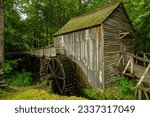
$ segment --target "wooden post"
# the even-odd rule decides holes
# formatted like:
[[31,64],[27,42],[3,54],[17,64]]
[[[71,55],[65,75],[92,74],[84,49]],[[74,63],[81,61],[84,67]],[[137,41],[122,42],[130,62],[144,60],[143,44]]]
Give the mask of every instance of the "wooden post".
[[123,75],[125,73],[127,69],[131,62],[132,58],[131,56],[123,72]]
[[102,85],[102,89],[106,88],[105,87],[104,74],[104,28],[102,23],[100,27],[101,31],[100,33],[101,37],[101,46],[100,44],[101,48],[101,51],[100,49],[101,53],[101,61],[102,65],[101,69],[102,73],[102,83],[103,81]]
[[135,99],[138,99],[137,94],[138,94],[138,90],[136,88],[135,93]]
[[[137,65],[138,61],[137,58],[135,62]],[[138,53],[137,52],[135,56],[138,57]]]
[[138,90],[138,100],[142,100],[142,90]]
[[123,58],[123,55],[121,55],[118,62],[116,66],[119,66],[120,63]]
[[127,53],[123,53],[123,56],[124,60],[123,58],[124,62],[124,67],[127,62]]
[[131,70],[130,71],[132,75],[134,71],[133,72],[134,68],[134,59],[135,58],[131,57]]
[[150,99],[146,91],[144,91],[144,94],[147,100],[150,100]]

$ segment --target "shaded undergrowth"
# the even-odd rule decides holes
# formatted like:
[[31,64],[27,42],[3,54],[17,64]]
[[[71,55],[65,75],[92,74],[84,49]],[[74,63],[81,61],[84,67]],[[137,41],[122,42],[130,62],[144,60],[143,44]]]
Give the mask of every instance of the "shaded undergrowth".
[[83,95],[84,93],[85,97],[90,98],[88,99],[105,100],[133,100],[134,98],[134,90],[132,90],[135,85],[135,82],[131,80],[128,79],[128,78],[121,76],[119,76],[116,81],[115,83],[114,83],[103,91],[104,92],[101,92],[94,88],[90,86],[86,86],[82,87]]

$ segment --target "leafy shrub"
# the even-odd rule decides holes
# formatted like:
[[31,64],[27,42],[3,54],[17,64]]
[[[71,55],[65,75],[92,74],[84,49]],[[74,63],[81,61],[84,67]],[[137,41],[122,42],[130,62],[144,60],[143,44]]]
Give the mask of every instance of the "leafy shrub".
[[31,73],[29,72],[27,72],[23,70],[21,72],[17,72],[13,75],[12,75],[6,79],[6,81],[9,85],[22,86],[26,86],[31,84],[32,80]]
[[119,76],[117,79],[117,81],[111,86],[106,89],[105,90],[103,95],[103,99],[108,99],[123,100],[129,100],[134,99],[134,90],[131,89],[135,86],[135,82],[134,82],[123,76]]
[[85,96],[86,97],[90,99],[103,100],[129,100],[134,99],[134,90],[131,89],[135,86],[135,82],[134,82],[130,80],[128,80],[128,78],[121,76],[120,75],[117,79],[117,81],[107,88],[105,89],[103,93],[98,92],[98,90],[97,89],[90,86],[83,86],[82,89]]
[[16,70],[14,69],[18,66],[18,62],[22,60],[20,59],[16,59],[14,60],[5,60],[4,65],[4,72],[5,74],[9,74],[10,73],[14,71],[12,70]]
[[31,84],[32,80],[31,73],[24,70],[20,71],[17,71],[17,69],[18,65],[21,60],[22,59],[17,59],[13,60],[5,60],[4,66],[4,70],[6,83],[10,85],[21,86],[26,86]]
[[82,85],[81,88],[84,96],[90,99],[99,99],[100,95],[100,94],[97,89],[91,86],[88,85],[84,86],[86,85]]
[[117,85],[120,86],[120,95],[123,96],[124,96],[128,99],[134,99],[134,90],[131,89],[134,87],[135,87],[136,83],[130,80],[129,79],[122,76],[121,76],[117,78]]

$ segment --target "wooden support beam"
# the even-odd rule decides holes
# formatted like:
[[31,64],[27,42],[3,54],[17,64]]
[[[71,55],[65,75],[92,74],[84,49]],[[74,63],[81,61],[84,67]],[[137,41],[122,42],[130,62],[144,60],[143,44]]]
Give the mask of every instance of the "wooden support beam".
[[144,59],[140,57],[138,57],[129,53],[126,54],[130,56],[131,56],[136,59],[147,63],[150,63],[150,60],[148,59],[149,60],[145,59]]
[[133,74],[134,70],[134,60],[131,56],[131,66],[130,73]]
[[138,100],[142,100],[142,91],[140,90],[138,90]]
[[143,74],[140,79],[137,85],[137,87],[141,84],[144,79],[146,74],[150,68],[150,63],[149,63]]
[[123,32],[125,33],[120,33],[120,39],[122,39],[129,34],[131,33],[127,32]]
[[147,100],[150,100],[150,99],[146,91],[144,91],[144,94]]
[[125,73],[127,69],[131,62],[132,58],[131,56],[123,72],[123,75]]
[[122,59],[123,59],[123,55],[121,55],[118,62],[116,66],[120,66],[118,65],[120,64]]

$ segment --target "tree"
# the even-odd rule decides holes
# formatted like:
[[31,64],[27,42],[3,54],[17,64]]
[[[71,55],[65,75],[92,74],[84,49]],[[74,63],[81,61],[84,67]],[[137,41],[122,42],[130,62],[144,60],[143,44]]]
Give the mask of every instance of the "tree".
[[4,43],[3,42],[4,38],[3,33],[4,35],[4,21],[3,8],[3,0],[0,0],[0,70],[1,70],[3,65],[3,61],[4,57],[3,59],[4,55],[3,57],[4,53],[3,54],[4,48],[3,50]]
[[[18,50],[29,49],[37,47],[43,47],[52,43],[53,34],[59,29],[66,23],[67,23],[69,19],[75,16],[78,16],[96,9],[102,7],[102,6],[111,2],[120,1],[120,0],[6,0],[4,1],[5,9],[5,44],[8,46],[5,46],[5,50],[10,51],[14,51]],[[134,1],[128,0],[122,0],[125,4],[125,7],[133,24],[138,36],[137,35],[136,42],[136,50],[141,51],[145,50],[150,52],[150,31],[149,33],[150,23],[150,4],[149,0],[138,0]],[[26,18],[23,18],[23,14],[26,15]]]
[[149,52],[150,52],[150,29],[149,31],[150,27],[150,1],[148,0],[135,0],[137,1],[124,0],[125,6],[128,13],[130,17],[136,31],[136,36],[135,47],[136,51]]

